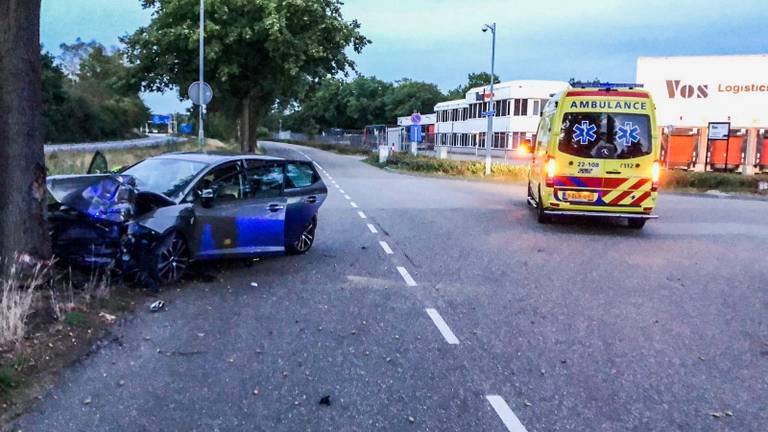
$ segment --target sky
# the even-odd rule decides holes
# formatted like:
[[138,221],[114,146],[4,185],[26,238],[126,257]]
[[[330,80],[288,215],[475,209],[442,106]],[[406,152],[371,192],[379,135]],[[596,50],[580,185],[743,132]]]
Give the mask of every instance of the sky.
[[[359,55],[353,54],[359,73],[390,81],[405,77],[434,83],[446,91],[463,84],[469,72],[489,71],[490,67],[491,35],[480,31],[484,23],[497,23],[496,72],[502,80],[523,79],[599,79],[621,82],[634,82],[637,56],[744,54],[768,53],[768,40],[763,29],[768,19],[767,0],[537,0],[533,1],[507,0],[346,0],[342,10],[346,20],[356,19],[362,24],[362,32],[373,42]],[[73,41],[78,37],[87,40],[94,39],[106,45],[117,45],[118,37],[150,22],[151,13],[141,8],[139,0],[42,0],[41,39],[45,47],[57,55],[59,43]],[[184,106],[172,91],[164,95],[148,94],[142,96],[155,113],[183,110]]]

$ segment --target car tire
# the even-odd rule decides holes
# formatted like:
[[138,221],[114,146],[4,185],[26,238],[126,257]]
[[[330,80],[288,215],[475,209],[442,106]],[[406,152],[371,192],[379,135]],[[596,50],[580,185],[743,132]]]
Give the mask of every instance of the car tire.
[[317,223],[315,218],[312,218],[309,223],[304,229],[298,238],[286,243],[286,250],[288,254],[295,255],[299,255],[307,253],[311,248],[314,242]]
[[630,218],[627,221],[629,229],[630,228],[640,230],[644,227],[647,220],[646,219]]
[[548,224],[551,220],[550,216],[549,216],[544,213],[544,207],[542,201],[542,195],[540,187],[538,190],[538,198],[536,201],[536,205],[537,221],[541,224]]
[[185,238],[179,233],[175,231],[171,232],[163,236],[155,245],[149,254],[146,266],[146,273],[159,285],[167,285],[175,283],[179,281],[186,271],[190,262],[190,250]]

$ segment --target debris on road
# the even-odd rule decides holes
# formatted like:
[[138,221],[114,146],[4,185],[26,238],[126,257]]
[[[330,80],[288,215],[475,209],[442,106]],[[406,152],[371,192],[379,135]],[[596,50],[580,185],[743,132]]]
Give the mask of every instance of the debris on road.
[[330,406],[331,404],[330,395],[326,395],[322,397],[319,402],[319,405]]
[[254,389],[252,393],[254,394],[252,395],[259,395],[259,391],[258,389]]
[[83,402],[84,405],[88,405],[92,403],[92,398],[90,397],[88,397],[84,399]]
[[719,412],[711,412],[710,415],[715,418],[721,418],[723,415],[723,413]]
[[410,423],[414,423],[415,422],[415,418],[412,416],[408,416],[407,419]]
[[106,322],[110,324],[115,322],[117,318],[115,315],[113,315],[103,312],[101,312],[97,315],[101,318],[103,318]]
[[158,300],[154,302],[149,307],[151,312],[157,312],[165,308],[166,305],[164,301],[160,300]]
[[258,287],[258,283],[254,282],[252,282],[249,284],[253,287]]

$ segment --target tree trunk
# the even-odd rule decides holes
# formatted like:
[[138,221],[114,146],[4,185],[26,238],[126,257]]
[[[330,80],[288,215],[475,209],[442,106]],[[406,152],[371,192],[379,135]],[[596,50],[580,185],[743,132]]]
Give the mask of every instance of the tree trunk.
[[40,49],[39,35],[40,29],[40,0],[0,0],[0,97],[0,199],[0,256],[7,258],[17,253],[37,258],[47,258],[50,254],[50,243],[45,213],[46,195],[45,176],[46,176],[41,127],[42,107]]
[[249,144],[250,136],[250,96],[246,96],[241,102],[240,136],[240,147],[242,152],[247,152]]

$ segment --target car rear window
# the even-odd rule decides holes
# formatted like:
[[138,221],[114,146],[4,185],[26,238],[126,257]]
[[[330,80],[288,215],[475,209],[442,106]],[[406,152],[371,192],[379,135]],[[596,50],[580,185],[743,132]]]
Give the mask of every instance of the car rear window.
[[572,112],[564,115],[561,129],[558,150],[563,153],[584,158],[609,159],[629,159],[649,155],[652,150],[650,119],[648,115],[640,114],[607,113],[603,112],[595,113]]

